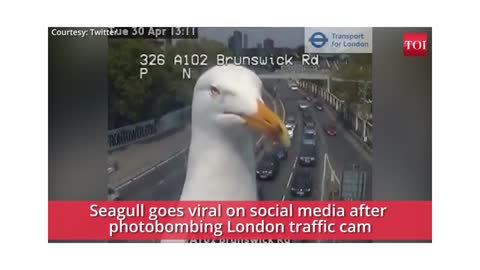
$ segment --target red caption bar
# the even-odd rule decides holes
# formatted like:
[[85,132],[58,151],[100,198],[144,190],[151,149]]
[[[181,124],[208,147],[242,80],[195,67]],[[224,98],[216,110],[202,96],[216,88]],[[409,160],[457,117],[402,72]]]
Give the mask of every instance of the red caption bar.
[[338,201],[211,201],[49,201],[49,240],[152,240],[156,239],[203,240],[253,239],[314,240],[432,240],[432,218],[431,201],[356,201],[352,202]]

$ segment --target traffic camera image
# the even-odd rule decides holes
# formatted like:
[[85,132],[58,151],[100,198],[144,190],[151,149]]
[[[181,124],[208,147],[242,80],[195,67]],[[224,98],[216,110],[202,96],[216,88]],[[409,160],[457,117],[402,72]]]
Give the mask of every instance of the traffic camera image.
[[[421,209],[408,216],[413,220],[425,219],[420,230],[407,226],[410,234],[400,234],[387,238],[375,238],[376,231],[366,223],[344,223],[344,235],[320,239],[309,235],[286,234],[276,238],[250,234],[260,240],[321,242],[389,240],[431,240],[431,210],[428,204],[431,200],[431,53],[406,51],[402,44],[414,44],[418,50],[430,50],[427,38],[431,36],[429,27],[416,31],[409,29],[310,27],[161,27],[53,28],[49,30],[49,124],[50,135],[49,156],[49,202],[92,202],[90,217],[109,217],[119,214],[115,206],[135,204],[132,208],[144,217],[145,205],[157,203],[174,207],[176,203],[203,210],[199,202],[208,204],[213,214],[223,211],[212,202],[241,203],[251,207],[254,202],[269,205],[273,209],[289,209],[292,213],[306,205],[326,203],[325,209],[345,210],[348,216],[377,217],[370,212],[387,215],[385,224],[397,224],[394,218],[400,213],[386,208]],[[130,241],[186,240],[183,234],[164,238],[122,234],[120,225],[131,226],[122,219],[115,223],[105,239],[101,230],[93,240]],[[320,229],[335,234],[334,225],[326,220],[316,220],[308,224],[271,223],[273,227],[300,230]],[[224,236],[225,231],[213,223],[196,222],[193,216],[183,224],[216,228],[214,237]],[[54,212],[56,217],[70,214],[76,203]],[[231,220],[225,220],[234,232],[243,233],[244,224],[230,224]],[[410,203],[398,206],[394,201],[416,201],[420,206],[415,208]],[[349,233],[361,233],[375,236],[344,237]],[[68,230],[63,236],[53,238],[70,240]],[[98,202],[104,202],[114,208],[101,208]],[[378,202],[391,202],[393,206],[385,206]]]
[[[372,87],[371,77],[372,69],[371,54],[305,54],[304,28],[279,29],[269,34],[269,29],[254,28],[242,31],[228,28],[199,28],[197,39],[167,40],[109,38],[109,119],[109,151],[107,169],[109,181],[109,198],[116,200],[179,200],[185,188],[195,185],[189,196],[199,199],[315,200],[371,200],[373,132]],[[211,151],[213,147],[226,148],[228,142],[220,138],[216,141],[212,127],[201,129],[206,124],[201,111],[194,111],[196,94],[203,91],[213,91],[209,96],[212,102],[229,94],[242,95],[254,90],[262,107],[277,116],[290,141],[289,146],[258,128],[239,127],[246,130],[244,136],[249,137],[239,149],[250,149],[248,171],[237,173],[240,187],[220,185],[210,196],[207,190],[210,182],[231,178],[241,153]],[[199,184],[184,181],[196,177],[188,172],[195,169],[189,166],[200,166],[199,172],[209,175]],[[242,185],[249,185],[250,194],[244,198],[235,196]],[[191,148],[196,136],[195,132],[199,133],[199,145]],[[239,130],[228,139],[237,143]],[[201,83],[209,84],[203,87],[217,87],[203,90]],[[208,82],[201,82],[202,77],[209,76]],[[235,104],[246,108],[252,104]],[[224,136],[229,130],[220,129]],[[199,160],[192,161],[192,154]],[[233,111],[239,108],[224,108]]]

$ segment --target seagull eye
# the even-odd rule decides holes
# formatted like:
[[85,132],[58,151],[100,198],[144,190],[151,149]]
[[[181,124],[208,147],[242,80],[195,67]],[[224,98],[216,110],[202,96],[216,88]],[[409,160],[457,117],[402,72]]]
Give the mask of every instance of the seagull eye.
[[220,90],[214,86],[211,86],[210,89],[210,94],[212,97],[216,97],[216,96],[220,95]]

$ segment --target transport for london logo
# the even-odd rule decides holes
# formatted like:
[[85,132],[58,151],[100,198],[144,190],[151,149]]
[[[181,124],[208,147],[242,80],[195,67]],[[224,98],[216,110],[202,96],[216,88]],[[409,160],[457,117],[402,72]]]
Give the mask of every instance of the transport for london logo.
[[316,32],[312,34],[309,40],[313,47],[314,46],[316,48],[320,48],[324,46],[328,41],[328,38],[321,32]]

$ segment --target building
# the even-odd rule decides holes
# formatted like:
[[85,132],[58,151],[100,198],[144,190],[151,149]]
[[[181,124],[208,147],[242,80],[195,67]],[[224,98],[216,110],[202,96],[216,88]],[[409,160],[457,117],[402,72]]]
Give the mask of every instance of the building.
[[235,50],[234,40],[234,36],[230,36],[228,39],[228,49],[232,52],[236,51]]
[[274,50],[274,41],[272,39],[268,38],[263,41],[263,47],[266,53],[268,54],[272,54]]
[[248,36],[247,34],[243,34],[243,48],[246,49],[248,48]]
[[239,31],[234,31],[232,36],[228,39],[228,47],[231,52],[235,55],[241,55],[242,51],[242,33]]

